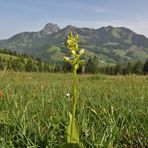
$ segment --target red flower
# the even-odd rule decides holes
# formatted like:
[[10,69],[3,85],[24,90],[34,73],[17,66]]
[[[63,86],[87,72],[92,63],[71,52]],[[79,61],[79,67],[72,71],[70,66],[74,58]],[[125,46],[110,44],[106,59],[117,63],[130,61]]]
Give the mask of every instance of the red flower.
[[0,97],[3,96],[3,92],[1,90],[0,93]]

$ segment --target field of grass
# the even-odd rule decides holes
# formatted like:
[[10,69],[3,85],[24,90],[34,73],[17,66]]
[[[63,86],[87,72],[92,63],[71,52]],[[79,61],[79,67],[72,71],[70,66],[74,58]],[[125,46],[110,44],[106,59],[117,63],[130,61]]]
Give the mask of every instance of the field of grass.
[[[72,74],[58,74],[36,73],[23,73],[7,72],[2,76],[2,72],[0,72],[0,91],[3,91],[3,96],[0,96],[0,147],[19,148],[23,147],[36,148],[54,148],[66,141],[64,133],[65,133],[65,128],[69,121],[68,116],[68,110],[71,109],[71,99],[67,100],[65,95],[68,93],[72,93]],[[78,75],[78,102],[76,115],[78,120],[78,125],[80,132],[80,141],[88,148],[98,148],[115,147],[113,148],[126,147],[136,148],[148,147],[148,76],[118,76],[92,75]]]

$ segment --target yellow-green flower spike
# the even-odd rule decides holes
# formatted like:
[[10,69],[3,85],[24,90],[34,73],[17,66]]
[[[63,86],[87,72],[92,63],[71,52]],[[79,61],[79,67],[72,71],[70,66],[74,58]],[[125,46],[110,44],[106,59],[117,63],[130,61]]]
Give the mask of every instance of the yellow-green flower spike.
[[65,45],[69,51],[69,55],[70,55],[69,59],[64,57],[65,61],[71,64],[72,66],[77,65],[78,68],[80,63],[82,65],[83,63],[85,63],[80,61],[80,57],[83,55],[85,50],[84,49],[80,49],[79,51],[78,46],[78,34],[76,34],[74,35],[71,31],[67,36],[65,41]]

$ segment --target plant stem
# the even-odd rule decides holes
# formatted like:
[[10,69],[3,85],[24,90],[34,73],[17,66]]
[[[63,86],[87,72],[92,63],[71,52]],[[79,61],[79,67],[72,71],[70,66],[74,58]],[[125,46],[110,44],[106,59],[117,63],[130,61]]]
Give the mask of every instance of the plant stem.
[[75,116],[76,108],[77,98],[76,94],[77,96],[76,91],[76,84],[77,78],[76,73],[77,69],[77,65],[74,65],[73,70],[73,75],[74,73],[73,78],[73,103],[72,114],[72,118],[71,131],[70,142],[72,143],[74,139],[73,138],[73,132],[75,124]]

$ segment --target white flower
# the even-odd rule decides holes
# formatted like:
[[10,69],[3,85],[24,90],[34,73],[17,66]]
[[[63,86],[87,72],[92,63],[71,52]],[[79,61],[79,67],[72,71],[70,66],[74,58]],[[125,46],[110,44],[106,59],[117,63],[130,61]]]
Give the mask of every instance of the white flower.
[[68,93],[65,95],[68,97],[71,95]]

